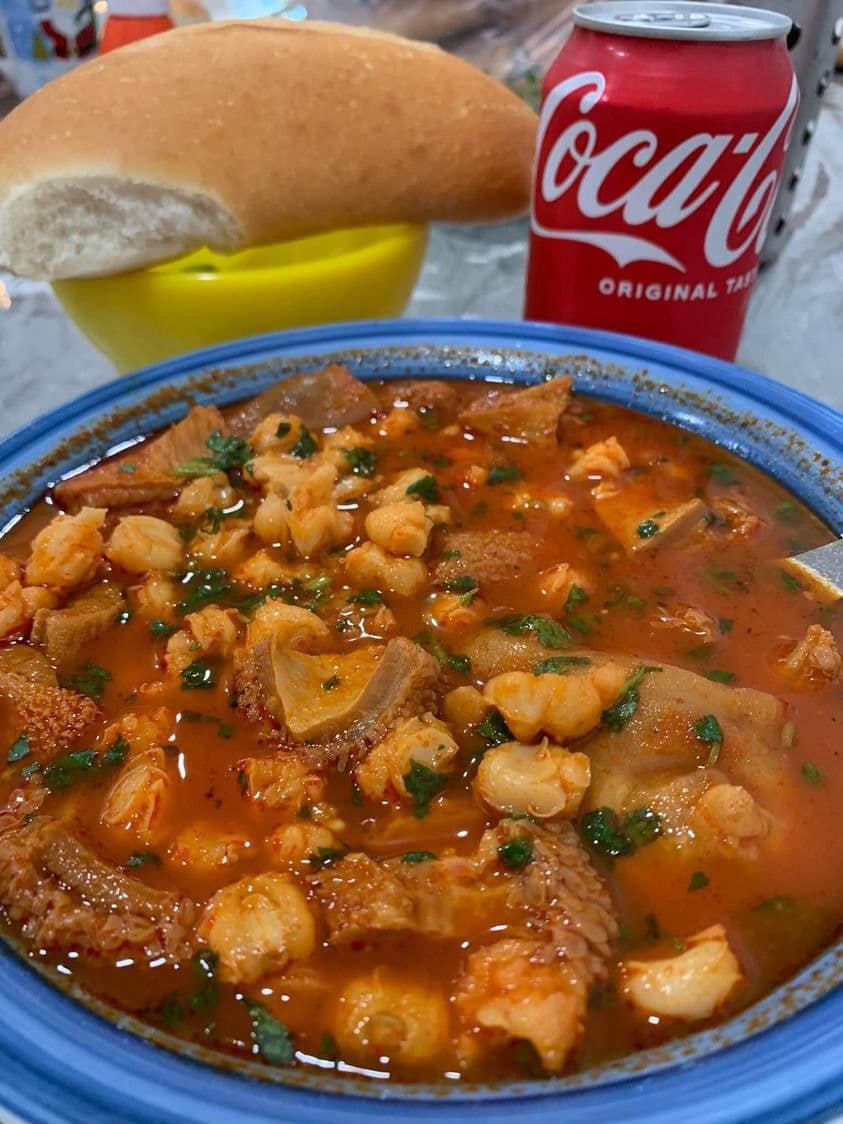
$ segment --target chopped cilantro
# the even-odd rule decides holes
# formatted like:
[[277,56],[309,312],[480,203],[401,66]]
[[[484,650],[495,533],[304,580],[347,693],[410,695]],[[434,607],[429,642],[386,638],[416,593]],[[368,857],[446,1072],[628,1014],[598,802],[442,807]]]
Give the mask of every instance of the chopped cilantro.
[[702,871],[696,871],[692,873],[688,886],[688,892],[697,892],[707,887],[710,881],[707,875]]
[[487,477],[487,484],[492,485],[496,485],[521,479],[523,475],[518,468],[514,466],[493,466],[489,471]]
[[600,807],[587,814],[582,821],[582,832],[585,839],[595,850],[607,856],[618,857],[633,854],[634,845],[628,836],[622,831],[619,817],[615,811],[608,807]]
[[279,1065],[288,1064],[294,1060],[295,1056],[291,1033],[286,1026],[269,1013],[264,1006],[244,995],[243,999],[252,1025],[253,1037],[259,1054],[267,1063]]
[[562,648],[570,646],[573,642],[573,638],[568,630],[560,624],[548,617],[537,614],[513,614],[489,622],[495,627],[500,628],[507,634],[517,636],[532,632],[540,643],[546,647],[553,648]]
[[415,864],[434,860],[438,857],[434,853],[423,850],[417,851],[410,851],[403,854],[401,858],[401,863]]
[[811,762],[804,762],[801,767],[801,774],[806,783],[813,785],[818,785],[822,784],[824,779],[823,774],[819,767]]
[[721,463],[711,463],[708,467],[708,474],[709,478],[724,484],[733,484],[738,482],[738,478],[729,466]]
[[644,806],[633,810],[626,817],[624,823],[624,830],[636,849],[643,846],[657,838],[661,833],[661,817],[649,807]]
[[657,523],[652,519],[647,519],[640,523],[636,529],[637,536],[642,539],[648,539],[658,534],[660,529]]
[[156,866],[161,866],[161,859],[155,852],[149,851],[136,851],[131,854],[126,863],[126,867],[134,869],[150,864]]
[[218,1003],[220,994],[216,979],[218,960],[217,954],[209,949],[199,949],[191,959],[191,970],[197,985],[196,989],[188,1000],[188,1006],[195,1013],[205,1013],[213,1009]]
[[711,746],[706,765],[711,768],[717,763],[723,743],[723,731],[715,715],[708,714],[694,724],[693,731],[696,737]]
[[566,675],[573,667],[583,667],[591,664],[591,658],[583,656],[554,656],[537,662],[534,666],[533,672],[536,677],[545,674],[553,674]]
[[27,736],[24,732],[13,743],[10,748],[7,755],[7,764],[13,764],[28,756],[30,752],[30,744]]
[[441,582],[442,589],[446,592],[463,593],[472,592],[477,589],[477,583],[475,578],[469,575],[464,575],[451,579],[446,579]]
[[466,675],[470,674],[471,670],[471,662],[468,656],[460,654],[455,654],[447,656],[447,663],[452,669],[461,674]]
[[339,1057],[339,1049],[337,1043],[332,1034],[326,1031],[323,1034],[319,1045],[318,1056],[326,1060],[337,1060]]
[[462,557],[461,552],[457,549],[449,549],[442,552],[441,557],[444,560],[456,560]]
[[292,428],[292,424],[288,421],[280,421],[277,427],[275,436],[280,439],[288,436]]
[[480,501],[472,507],[470,514],[472,516],[480,516],[485,515],[488,511],[488,503],[485,501]]
[[233,736],[235,728],[233,724],[227,723],[220,723],[217,728],[217,736],[223,739],[229,739]]
[[580,586],[574,583],[569,590],[564,607],[565,613],[571,613],[578,605],[586,603],[589,599],[587,592]]
[[59,756],[43,772],[45,783],[52,789],[66,789],[80,776],[88,773],[96,768],[97,760],[97,753],[92,750],[80,750]]
[[567,625],[582,635],[586,635],[591,632],[592,626],[586,619],[578,615],[569,615],[567,619]]
[[796,906],[796,902],[794,898],[788,895],[774,895],[763,900],[751,908],[753,912],[773,916],[792,913]]
[[785,522],[792,522],[798,514],[798,510],[796,504],[790,500],[784,500],[774,510],[773,514],[776,519]]
[[64,685],[95,700],[102,699],[106,684],[112,680],[111,672],[91,662],[87,661],[65,681]]
[[191,613],[212,602],[220,602],[226,600],[232,589],[230,577],[227,570],[218,567],[197,570],[189,572],[183,581],[189,588],[183,600],[178,603],[177,608],[180,613],[185,614]]
[[730,671],[721,669],[711,669],[705,673],[707,678],[712,681],[724,684],[732,683],[736,677],[734,673]]
[[332,589],[331,579],[329,575],[325,574],[320,575],[301,584],[304,593],[313,595],[307,603],[305,607],[315,613],[325,600],[330,596]]
[[27,780],[32,776],[41,771],[42,767],[39,762],[33,762],[21,768],[21,778]]
[[805,590],[806,586],[798,579],[786,570],[780,568],[779,572],[781,579],[786,589],[790,592],[800,592]]
[[181,1001],[177,995],[171,995],[165,999],[157,1010],[157,1013],[163,1024],[168,1027],[173,1027],[183,1020],[185,1016],[185,1010]]
[[582,832],[587,842],[597,851],[609,857],[619,857],[631,855],[635,850],[652,842],[661,835],[661,819],[657,813],[645,806],[634,809],[625,816],[623,822],[612,808],[603,806],[587,814],[582,820]]
[[138,465],[134,463],[124,463],[119,466],[119,471],[124,474],[133,474],[138,470]]
[[181,476],[199,476],[210,475],[216,472],[229,472],[246,464],[253,456],[253,451],[246,441],[233,435],[225,435],[218,431],[215,431],[208,436],[205,443],[212,455],[192,458],[174,470],[175,474]]
[[435,772],[425,765],[411,758],[411,768],[403,777],[405,788],[414,801],[414,814],[416,818],[423,818],[427,815],[431,800],[446,786],[447,776]]
[[528,838],[519,838],[510,840],[500,845],[497,850],[498,855],[505,865],[512,870],[521,870],[534,859],[534,850],[532,840]]
[[201,658],[194,661],[180,672],[182,690],[212,689],[216,681],[213,666],[206,660]]
[[406,494],[410,496],[416,496],[432,504],[437,504],[441,501],[437,482],[434,476],[428,474],[418,479],[409,485],[406,489]]
[[342,450],[343,455],[349,464],[352,473],[365,478],[372,478],[376,473],[378,462],[378,456],[374,451],[360,447],[352,447]]
[[341,681],[340,677],[336,674],[331,676],[322,683],[322,690],[329,691],[336,689],[340,685]]
[[309,855],[308,860],[311,866],[315,869],[322,869],[323,867],[332,865],[336,862],[344,857],[346,852],[341,849],[326,847],[319,847],[316,852]]
[[123,736],[119,736],[106,750],[103,756],[102,764],[105,766],[110,766],[122,764],[126,757],[129,749],[129,744]]
[[602,712],[602,721],[612,732],[618,732],[625,726],[637,711],[640,701],[640,695],[639,688],[644,678],[648,673],[663,670],[658,666],[639,665],[622,687],[617,699],[613,705]]
[[513,740],[513,736],[501,714],[497,709],[492,709],[477,727],[477,733],[486,740],[492,746],[500,745]]
[[302,426],[297,440],[290,450],[290,454],[300,459],[308,459],[318,450],[318,444],[306,426]]
[[152,637],[160,639],[166,639],[175,634],[177,628],[160,619],[155,619],[150,622],[149,630]]

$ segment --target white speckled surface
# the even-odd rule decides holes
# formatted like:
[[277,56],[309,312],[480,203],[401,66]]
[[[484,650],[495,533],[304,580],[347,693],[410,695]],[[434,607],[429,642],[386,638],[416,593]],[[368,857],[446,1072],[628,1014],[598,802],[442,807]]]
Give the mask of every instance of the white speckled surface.
[[[758,279],[737,361],[843,408],[843,81],[830,87],[797,193],[791,221],[795,231],[780,259]],[[40,413],[114,376],[113,368],[63,315],[48,285],[0,275],[0,435],[8,433]],[[434,230],[425,268],[408,315],[448,315],[513,318],[520,317],[527,224],[517,223],[494,228],[442,228]]]

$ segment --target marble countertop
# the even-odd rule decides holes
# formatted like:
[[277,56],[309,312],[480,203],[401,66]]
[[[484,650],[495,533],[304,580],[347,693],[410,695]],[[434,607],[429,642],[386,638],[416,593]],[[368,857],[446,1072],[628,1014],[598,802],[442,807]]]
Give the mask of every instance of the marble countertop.
[[[758,277],[737,361],[843,409],[843,81],[829,88],[796,196],[791,221],[793,233],[780,258]],[[0,273],[0,436],[8,434],[33,417],[115,376],[114,369],[63,314],[47,284],[17,279]],[[526,245],[526,223],[511,223],[491,228],[445,227],[434,229],[426,263],[407,315],[512,318],[520,317]]]

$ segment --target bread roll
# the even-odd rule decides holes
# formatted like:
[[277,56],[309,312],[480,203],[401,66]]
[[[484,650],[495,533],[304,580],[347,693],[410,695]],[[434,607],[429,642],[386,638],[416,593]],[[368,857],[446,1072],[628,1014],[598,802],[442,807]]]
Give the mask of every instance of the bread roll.
[[396,221],[489,221],[516,215],[527,207],[536,118],[530,109],[501,84],[437,48],[381,33],[335,25],[269,19],[197,25],[145,40],[88,63],[44,87],[0,122],[0,265],[19,274],[48,279],[95,276],[128,270],[178,255],[203,245],[224,252],[339,228]]

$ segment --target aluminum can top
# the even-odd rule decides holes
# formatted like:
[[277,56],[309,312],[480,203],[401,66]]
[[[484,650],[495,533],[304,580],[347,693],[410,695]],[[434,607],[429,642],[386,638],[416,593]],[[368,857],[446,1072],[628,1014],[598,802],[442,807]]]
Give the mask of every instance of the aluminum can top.
[[688,0],[598,0],[594,3],[574,7],[574,24],[579,27],[607,34],[686,41],[733,42],[772,39],[787,36],[792,24],[791,18],[778,13],[762,9],[719,3],[693,3]]

